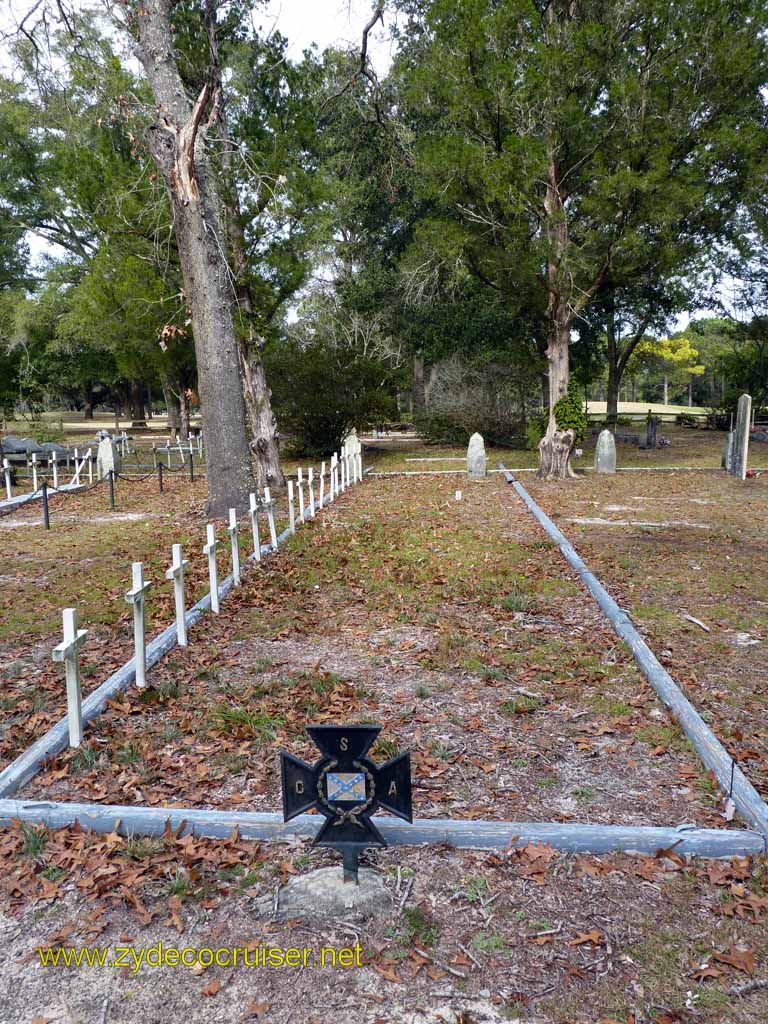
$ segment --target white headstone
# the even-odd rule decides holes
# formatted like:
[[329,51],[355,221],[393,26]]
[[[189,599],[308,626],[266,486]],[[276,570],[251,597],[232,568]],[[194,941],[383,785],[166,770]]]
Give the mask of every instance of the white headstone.
[[594,465],[597,473],[606,474],[616,474],[616,450],[614,437],[610,430],[605,429],[600,433],[595,450]]
[[120,456],[116,445],[110,436],[106,432],[102,432],[97,451],[97,475],[98,479],[103,479],[108,476],[110,470],[117,474],[120,472],[121,464]]
[[736,422],[735,426],[730,473],[743,481],[746,477],[751,420],[751,396],[742,393],[738,401]]
[[362,449],[361,442],[357,435],[356,428],[353,428],[346,436],[342,444],[342,450],[343,454],[352,455],[356,455],[360,453]]
[[479,433],[475,432],[471,437],[469,441],[467,453],[467,473],[470,478],[476,479],[485,477],[487,472],[486,457],[483,437]]

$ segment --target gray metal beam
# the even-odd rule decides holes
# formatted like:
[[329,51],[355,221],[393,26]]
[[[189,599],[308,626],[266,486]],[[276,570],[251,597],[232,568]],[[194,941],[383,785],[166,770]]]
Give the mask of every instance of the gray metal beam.
[[[701,829],[686,825],[677,827],[641,827],[539,822],[469,821],[449,819],[417,819],[411,824],[380,815],[375,821],[388,843],[394,846],[419,846],[441,844],[470,849],[503,849],[509,846],[520,847],[532,843],[544,843],[564,852],[603,854],[618,851],[653,855],[661,849],[673,848],[678,854],[725,858],[762,854],[766,848],[765,838],[757,833],[733,829]],[[0,826],[11,824],[14,820],[57,828],[72,826],[78,821],[81,827],[101,833],[116,831],[122,835],[161,836],[168,825],[172,831],[214,838],[227,838],[236,827],[242,838],[253,840],[284,840],[294,836],[314,837],[323,821],[319,815],[301,815],[286,824],[279,814],[230,811],[72,803],[59,803],[0,799]]]
[[506,479],[512,485],[548,535],[557,543],[562,554],[579,576],[618,634],[628,646],[643,673],[661,700],[676,719],[698,753],[705,766],[713,772],[724,794],[730,794],[740,814],[764,836],[768,838],[768,807],[746,776],[682,692],[672,677],[660,663],[640,635],[626,613],[609,594],[583,561],[573,546],[509,471],[500,465]]

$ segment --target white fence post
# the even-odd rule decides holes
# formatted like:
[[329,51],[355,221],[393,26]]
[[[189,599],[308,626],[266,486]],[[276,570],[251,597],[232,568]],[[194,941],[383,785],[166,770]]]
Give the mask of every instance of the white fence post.
[[304,488],[303,472],[301,468],[298,468],[297,481],[299,505],[299,519],[302,524],[305,519],[305,511]]
[[143,564],[135,561],[132,565],[132,589],[125,594],[125,601],[133,606],[135,661],[135,682],[138,689],[143,689],[147,686],[146,675],[145,605],[145,596],[151,586],[150,582],[145,582],[143,572]]
[[34,452],[31,457],[33,478],[33,491],[37,492],[38,486],[37,463],[37,456]]
[[93,468],[92,451],[90,447],[86,453],[85,459],[87,459],[88,469],[88,475],[89,483],[92,483],[93,479]]
[[310,514],[313,519],[316,514],[316,508],[314,498],[314,472],[313,467],[310,467],[308,471],[308,490]]
[[270,542],[274,551],[278,551],[278,545],[276,527],[274,513],[275,504],[271,497],[270,488],[265,486],[264,495],[267,512],[270,537]]
[[210,523],[207,526],[207,542],[203,548],[203,553],[207,556],[209,573],[210,589],[211,611],[215,614],[219,614],[220,608],[219,602],[218,581],[216,554],[218,543],[215,536],[215,525]]
[[322,510],[324,504],[325,490],[325,480],[326,464],[324,460],[321,464],[320,477],[319,506]]
[[258,521],[258,500],[256,494],[250,492],[249,499],[249,512],[251,523],[254,557],[257,562],[261,560],[261,550]]
[[7,497],[9,501],[12,497],[11,472],[8,458],[3,458],[3,469],[4,479]]
[[181,544],[174,544],[172,548],[172,565],[166,572],[166,579],[173,581],[178,645],[184,647],[188,646],[184,589],[184,573],[189,563],[183,557]]
[[58,457],[55,451],[51,453],[50,465],[52,469],[53,483],[54,489],[58,489]]
[[229,512],[229,519],[228,532],[230,537],[231,549],[233,582],[235,586],[241,585],[241,572],[237,516],[236,509],[230,507]]
[[53,660],[65,663],[67,695],[69,735],[70,747],[76,748],[81,746],[83,739],[82,702],[79,663],[79,648],[87,636],[87,631],[77,629],[77,608],[64,608],[63,613],[63,642],[54,648],[52,654]]
[[289,523],[289,529],[291,534],[295,534],[296,530],[295,517],[294,494],[294,485],[292,480],[288,480],[288,501]]

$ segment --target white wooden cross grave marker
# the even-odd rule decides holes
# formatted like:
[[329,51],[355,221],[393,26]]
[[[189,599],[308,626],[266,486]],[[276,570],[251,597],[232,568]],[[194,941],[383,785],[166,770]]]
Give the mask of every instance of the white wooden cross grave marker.
[[178,645],[184,647],[188,646],[187,635],[184,590],[184,574],[189,562],[183,559],[181,544],[174,544],[172,548],[172,565],[166,572],[166,579],[173,580]]
[[254,553],[254,558],[257,562],[261,560],[261,547],[259,534],[258,517],[258,509],[259,503],[256,493],[250,493],[249,498],[249,514],[251,522],[252,533]]
[[89,484],[93,482],[93,468],[92,449],[88,448],[85,458],[87,459]]
[[302,468],[299,466],[297,476],[297,481],[299,501],[299,516],[300,522],[304,523],[305,517],[304,484]]
[[335,452],[332,456],[330,470],[330,500],[333,501],[338,492],[337,459],[337,455]]
[[58,466],[57,461],[58,457],[55,451],[50,454],[49,465],[52,469],[53,485],[54,489],[58,489]]
[[237,516],[236,509],[230,507],[229,512],[229,520],[228,531],[230,538],[231,548],[232,564],[233,582],[235,586],[241,585],[241,572]]
[[143,689],[147,686],[146,675],[145,606],[146,594],[151,586],[151,582],[145,582],[143,572],[143,564],[135,561],[132,565],[132,589],[125,594],[125,601],[133,606],[133,611],[135,651],[135,682],[138,689]]
[[267,512],[270,536],[270,542],[274,551],[278,551],[278,544],[274,512],[275,503],[271,497],[270,488],[265,486],[264,493],[264,499]]
[[320,477],[319,507],[322,509],[324,504],[325,490],[325,482],[326,464],[324,460],[321,464]]
[[295,519],[294,492],[294,485],[292,480],[288,480],[288,500],[289,522],[289,529],[291,534],[295,534],[296,530]]
[[215,535],[215,525],[210,523],[207,526],[207,542],[203,548],[203,552],[208,558],[210,589],[211,611],[215,614],[219,614],[220,609],[218,587],[218,578],[216,558],[216,552],[218,545]]
[[79,648],[87,636],[87,631],[77,629],[77,608],[64,608],[63,613],[63,641],[53,649],[52,656],[54,661],[63,662],[65,666],[68,712],[69,740],[70,747],[77,748],[83,743],[82,702],[79,664]]
[[37,464],[37,456],[34,452],[31,457],[32,468],[33,478],[33,491],[37,491],[38,487]]
[[316,513],[313,484],[314,478],[314,471],[311,466],[308,471],[308,483],[309,505],[311,518],[314,518]]
[[12,496],[11,473],[9,462],[7,458],[3,458],[3,470],[7,499],[10,500]]

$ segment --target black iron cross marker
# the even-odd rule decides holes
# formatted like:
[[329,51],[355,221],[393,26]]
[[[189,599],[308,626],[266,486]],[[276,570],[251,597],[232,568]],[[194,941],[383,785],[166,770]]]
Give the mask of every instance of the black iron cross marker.
[[370,818],[380,808],[412,823],[410,753],[402,754],[378,766],[365,756],[381,731],[381,726],[351,725],[347,726],[309,725],[306,730],[323,755],[313,766],[287,753],[281,751],[281,766],[284,820],[288,820],[315,807],[326,819],[313,844],[337,848],[343,854],[344,880],[357,882],[359,852],[366,847],[388,845]]

